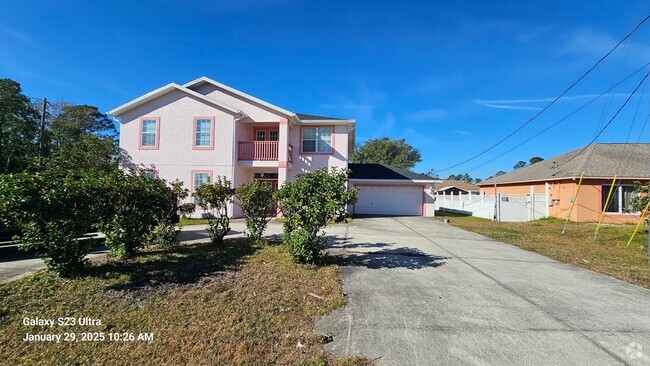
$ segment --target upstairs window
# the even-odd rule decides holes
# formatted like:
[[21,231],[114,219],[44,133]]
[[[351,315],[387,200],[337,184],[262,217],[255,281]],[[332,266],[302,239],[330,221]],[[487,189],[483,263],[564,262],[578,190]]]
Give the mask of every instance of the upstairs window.
[[158,147],[159,120],[160,119],[154,118],[144,118],[141,120],[140,141],[140,147],[145,148],[154,149]]
[[194,125],[194,147],[204,149],[209,149],[213,147],[213,126],[214,120],[211,118],[202,118],[195,118]]
[[306,127],[302,129],[302,152],[307,153],[332,153],[332,127]]

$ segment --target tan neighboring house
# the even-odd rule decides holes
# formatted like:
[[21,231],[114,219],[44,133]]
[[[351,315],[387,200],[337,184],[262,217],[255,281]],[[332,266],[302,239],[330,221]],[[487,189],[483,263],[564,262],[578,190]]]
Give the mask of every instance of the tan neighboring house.
[[[634,195],[634,181],[646,181],[650,179],[650,143],[599,143],[589,147],[577,149],[548,159],[501,176],[495,177],[478,184],[482,193],[490,195],[495,193],[495,188],[501,194],[529,194],[531,190],[535,193],[549,193],[549,212],[551,217],[566,218],[572,204],[581,173],[584,167],[584,178],[574,207],[570,217],[572,221],[587,222],[597,222],[605,210],[604,223],[636,223],[639,219],[639,213],[631,210],[630,202]],[[614,175],[618,176],[609,206],[604,208]]]
[[434,190],[439,194],[444,194],[448,195],[453,194],[453,195],[466,194],[479,194],[480,190],[479,186],[472,184],[467,183],[456,180],[446,179],[441,182],[434,184]]

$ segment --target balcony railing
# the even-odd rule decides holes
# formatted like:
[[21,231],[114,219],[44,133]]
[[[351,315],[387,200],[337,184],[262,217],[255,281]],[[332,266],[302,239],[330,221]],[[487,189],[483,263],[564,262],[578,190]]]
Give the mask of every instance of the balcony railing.
[[278,141],[239,141],[238,146],[238,160],[261,161],[274,161],[278,160]]
[[[278,141],[238,141],[238,160],[249,161],[275,161],[279,160],[279,155],[278,153],[279,145]],[[287,160],[289,163],[293,163],[293,154],[294,146],[288,143],[287,150]]]

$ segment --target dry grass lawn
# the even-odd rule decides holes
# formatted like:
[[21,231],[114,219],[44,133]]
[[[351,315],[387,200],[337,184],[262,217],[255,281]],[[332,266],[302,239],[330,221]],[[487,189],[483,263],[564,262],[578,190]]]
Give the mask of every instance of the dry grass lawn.
[[[86,276],[74,279],[65,279],[41,273],[0,286],[0,363],[10,365],[29,364],[60,365],[77,364],[206,365],[229,364],[366,364],[364,359],[333,360],[321,348],[327,339],[312,332],[316,319],[344,304],[338,268],[332,264],[316,267],[292,264],[284,247],[255,245],[246,240],[227,240],[226,244],[219,247],[208,244],[185,245],[171,250],[149,249],[130,262],[116,262],[107,259],[93,265]],[[99,326],[40,327],[23,325],[22,320],[26,318],[88,317],[102,320]],[[22,340],[26,333],[43,334],[62,334],[74,331],[77,341],[56,343],[50,342],[27,342]],[[110,341],[109,334],[134,333],[135,341]],[[137,341],[138,333],[153,333],[154,341]],[[83,333],[89,333],[96,339],[103,333],[105,340],[85,341]]]
[[[627,242],[634,229],[634,225],[601,226],[597,242],[592,241],[594,237],[595,223],[570,223],[565,234],[561,236],[564,220],[554,219],[544,219],[531,222],[514,223],[496,222],[469,216],[450,217],[450,224],[501,241],[553,258],[559,261],[576,265],[597,272],[612,276],[639,286],[650,288],[650,266],[647,262],[648,226],[642,228],[630,245],[626,247]],[[447,213],[441,212],[439,216],[451,216]]]

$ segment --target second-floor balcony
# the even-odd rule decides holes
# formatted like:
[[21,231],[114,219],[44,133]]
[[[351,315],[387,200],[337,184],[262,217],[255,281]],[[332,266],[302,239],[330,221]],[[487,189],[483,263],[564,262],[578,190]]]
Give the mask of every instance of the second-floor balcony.
[[[279,157],[279,141],[238,141],[238,160],[247,161],[278,161]],[[289,144],[288,146],[287,157],[289,163],[292,163],[293,146]]]

